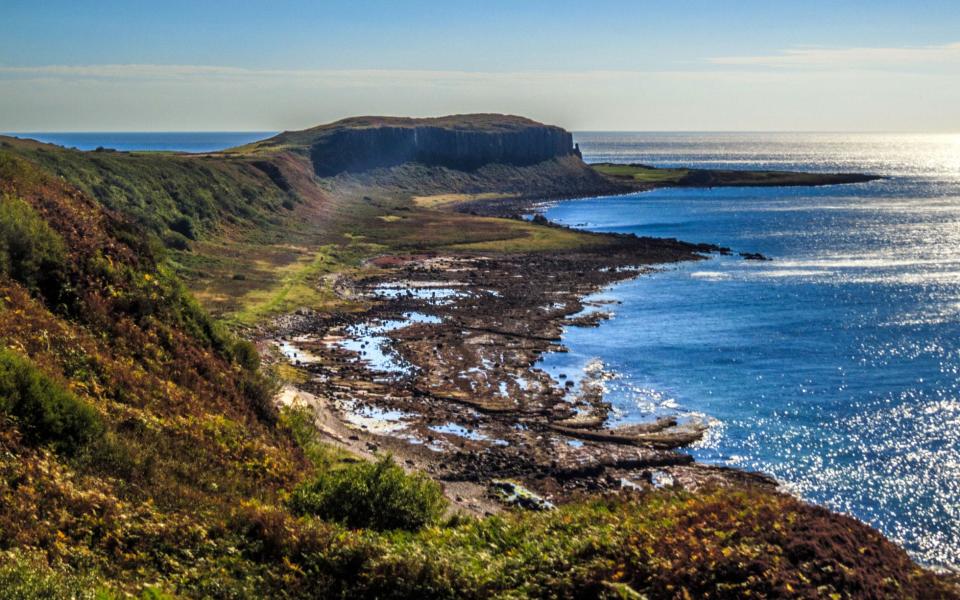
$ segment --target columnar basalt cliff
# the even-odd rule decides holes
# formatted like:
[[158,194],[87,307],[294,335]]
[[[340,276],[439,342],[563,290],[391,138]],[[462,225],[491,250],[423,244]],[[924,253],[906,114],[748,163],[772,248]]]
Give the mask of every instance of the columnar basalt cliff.
[[359,172],[380,167],[391,167],[410,162],[468,171],[490,164],[502,164],[514,166],[528,166],[552,159],[577,154],[571,134],[560,128],[513,116],[480,114],[424,119],[365,117],[344,120],[329,125],[298,132],[286,132],[261,143],[261,147],[279,146],[307,148],[317,176],[325,177],[347,172]]
[[338,131],[311,147],[311,157],[317,174],[323,176],[345,172],[361,171],[376,167],[387,167],[412,162],[464,170],[472,170],[491,163],[525,166],[573,153],[572,134],[555,127],[533,126],[518,131],[494,132],[453,130],[429,126],[417,127],[392,127]]

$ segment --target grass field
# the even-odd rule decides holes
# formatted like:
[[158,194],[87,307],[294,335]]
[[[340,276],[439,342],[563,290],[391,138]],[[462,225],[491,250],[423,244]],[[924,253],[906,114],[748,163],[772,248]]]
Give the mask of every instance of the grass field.
[[507,198],[515,198],[519,194],[511,193],[478,193],[474,194],[439,194],[427,196],[417,196],[412,199],[416,206],[424,208],[441,208],[465,202],[480,200],[493,200]]
[[468,241],[450,245],[451,249],[490,252],[543,252],[575,249],[597,244],[597,237],[576,231],[562,228],[543,226],[524,221],[506,221],[502,219],[495,219],[503,228],[504,237],[497,239],[492,239],[472,242]]
[[643,183],[677,183],[691,171],[687,169],[665,169],[634,165],[598,164],[592,166],[597,171],[607,176],[624,179],[630,179]]
[[816,173],[781,171],[696,169],[676,168],[659,168],[637,164],[622,164],[601,163],[590,165],[594,170],[611,178],[656,186],[708,187],[765,186],[811,186],[863,182],[878,178],[872,175],[835,173]]

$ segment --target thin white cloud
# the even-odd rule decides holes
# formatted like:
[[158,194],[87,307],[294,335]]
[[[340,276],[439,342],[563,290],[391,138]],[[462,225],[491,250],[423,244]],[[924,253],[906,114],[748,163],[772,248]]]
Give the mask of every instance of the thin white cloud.
[[509,80],[518,78],[547,80],[594,79],[642,75],[636,71],[540,71],[506,72],[442,70],[364,69],[255,69],[210,65],[116,64],[82,65],[0,66],[0,78],[33,79],[100,79],[123,80],[190,80],[214,78],[243,80],[276,78],[332,81],[413,82],[428,80],[460,81]]
[[97,64],[93,65],[50,65],[28,66],[0,66],[0,74],[25,76],[88,78],[173,78],[217,75],[222,76],[239,75],[249,71],[247,69],[216,66],[190,65],[123,64]]
[[940,66],[960,63],[960,42],[948,44],[916,47],[861,47],[839,48],[791,48],[772,55],[714,57],[706,60],[710,63],[717,65],[791,68],[897,68],[907,66]]
[[265,130],[298,129],[356,114],[390,114],[420,116],[470,112],[500,112],[520,114],[573,129],[804,130],[855,130],[960,131],[960,84],[955,69],[904,68],[896,71],[869,68],[837,69],[768,68],[705,63],[701,69],[662,71],[474,71],[289,69],[254,69],[209,65],[90,65],[0,66],[0,131],[137,130]]

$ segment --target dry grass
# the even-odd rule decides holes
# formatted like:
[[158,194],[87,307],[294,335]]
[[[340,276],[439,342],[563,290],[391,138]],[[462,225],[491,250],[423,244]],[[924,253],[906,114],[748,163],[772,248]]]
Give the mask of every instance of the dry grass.
[[591,166],[597,171],[605,175],[617,178],[630,179],[637,182],[646,183],[677,183],[682,178],[689,173],[688,169],[655,168],[637,165],[598,164]]
[[451,249],[490,252],[535,252],[558,251],[581,248],[597,244],[597,237],[572,230],[535,224],[527,222],[501,219],[491,219],[503,223],[504,238],[460,243],[451,245]]
[[415,196],[413,199],[414,204],[419,207],[432,209],[445,208],[458,204],[471,201],[482,200],[492,200],[512,198],[516,198],[520,195],[516,193],[489,192],[487,193],[478,193],[472,194],[460,193],[438,194],[426,196]]

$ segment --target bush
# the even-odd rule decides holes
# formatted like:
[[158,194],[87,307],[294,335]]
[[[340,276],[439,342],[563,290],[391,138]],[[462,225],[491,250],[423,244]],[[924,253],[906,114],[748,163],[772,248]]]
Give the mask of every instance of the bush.
[[0,275],[6,275],[35,291],[40,291],[45,297],[53,299],[60,290],[66,254],[62,239],[35,211],[27,202],[13,196],[5,195],[0,200]]
[[93,581],[88,578],[81,578],[53,570],[40,556],[24,556],[18,553],[8,553],[0,559],[0,597],[11,600],[44,600],[52,598],[69,598],[80,599],[108,598],[106,594],[96,594]]
[[172,221],[169,225],[169,228],[173,231],[178,233],[191,240],[196,240],[197,236],[196,232],[196,228],[193,220],[185,216],[180,216]]
[[96,410],[76,397],[37,369],[29,360],[14,351],[0,348],[0,411],[11,415],[17,420],[20,430],[28,440],[41,443],[52,443],[56,449],[71,454],[89,442],[102,436],[104,428]]
[[447,506],[440,485],[421,473],[408,475],[388,456],[375,463],[355,463],[339,469],[322,472],[317,478],[300,486],[294,491],[291,501],[292,508],[299,513],[315,515],[326,520],[338,522],[352,528],[368,528],[380,531],[398,529],[414,531],[439,520]]
[[186,251],[190,250],[190,240],[179,232],[171,231],[163,237],[163,244],[165,247],[173,250]]
[[235,361],[246,370],[251,371],[256,371],[260,365],[260,358],[256,347],[252,342],[245,340],[237,340],[233,346],[233,356]]

